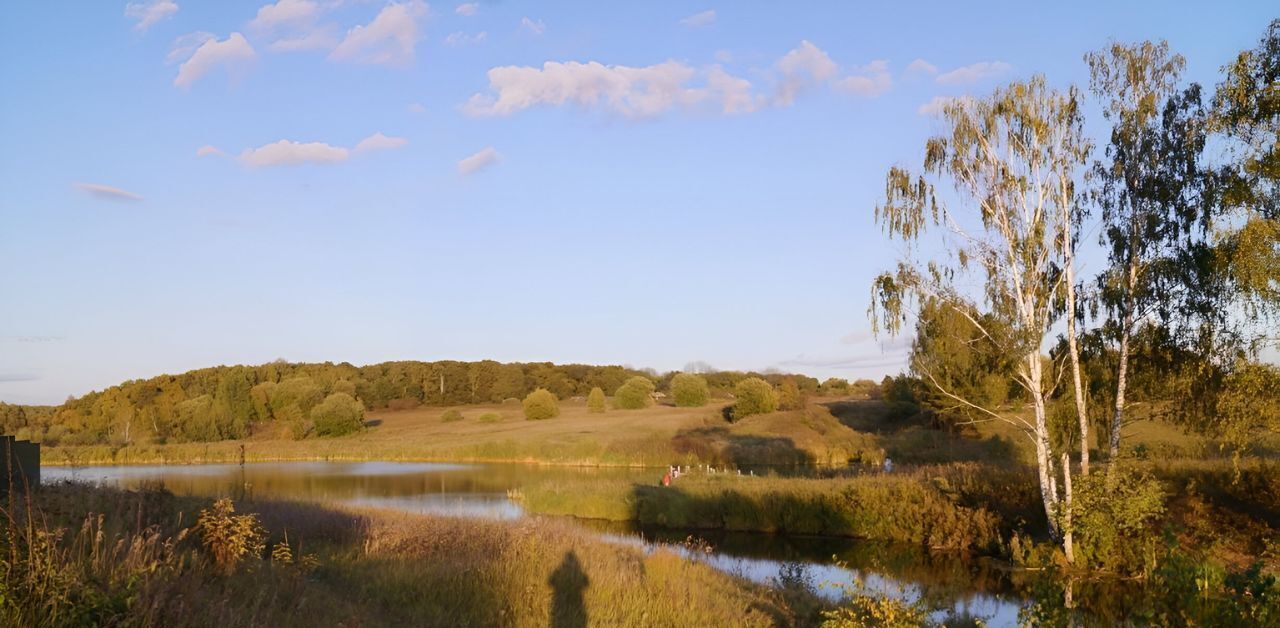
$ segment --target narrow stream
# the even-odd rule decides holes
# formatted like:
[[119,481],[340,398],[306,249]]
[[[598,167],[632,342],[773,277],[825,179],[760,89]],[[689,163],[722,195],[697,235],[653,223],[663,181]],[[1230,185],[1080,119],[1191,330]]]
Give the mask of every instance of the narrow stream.
[[[46,467],[41,471],[45,481],[72,480],[110,484],[130,488],[159,482],[176,494],[254,499],[287,498],[435,515],[509,520],[527,516],[523,509],[507,497],[510,489],[587,474],[653,484],[659,471],[651,469],[577,468],[506,464],[466,464],[362,462],[273,462],[251,464]],[[712,551],[684,546],[690,531],[642,529],[624,523],[589,520],[576,520],[606,540],[653,551],[659,544],[720,570],[763,584],[775,585],[781,579],[808,581],[819,594],[833,599],[842,595],[837,585],[849,585],[857,581],[870,590],[915,600],[923,597],[934,607],[981,619],[991,626],[1017,625],[1018,610],[1028,602],[1028,592],[1010,580],[1009,574],[982,561],[924,552],[916,548],[853,540],[782,535],[699,531],[691,535],[708,543]]]

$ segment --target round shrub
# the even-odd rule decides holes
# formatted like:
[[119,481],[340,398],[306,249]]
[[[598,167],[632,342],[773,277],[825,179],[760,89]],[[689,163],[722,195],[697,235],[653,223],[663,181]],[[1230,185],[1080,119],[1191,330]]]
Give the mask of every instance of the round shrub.
[[734,419],[740,419],[751,415],[768,413],[777,410],[778,404],[777,396],[772,386],[767,382],[759,378],[751,377],[739,381],[735,387],[736,402],[733,411]]
[[442,422],[453,422],[462,421],[465,417],[461,412],[455,409],[451,409],[444,412],[441,417]]
[[606,400],[603,390],[599,387],[594,387],[590,392],[587,398],[587,407],[589,412],[596,413],[602,413],[606,411]]
[[643,409],[652,403],[651,395],[655,389],[653,382],[644,376],[636,376],[627,380],[615,393],[615,406],[621,409]]
[[356,432],[363,428],[364,422],[364,409],[362,404],[349,394],[339,392],[331,394],[311,410],[310,417],[315,426],[315,433],[320,436],[339,436]]
[[548,390],[540,388],[528,394],[523,401],[523,410],[527,420],[541,420],[553,418],[559,414],[558,398]]
[[478,422],[483,423],[497,423],[502,421],[503,419],[502,415],[492,412],[482,413],[478,418]]
[[693,374],[679,373],[674,376],[669,386],[676,405],[682,407],[699,407],[706,404],[709,396],[708,385],[704,378]]

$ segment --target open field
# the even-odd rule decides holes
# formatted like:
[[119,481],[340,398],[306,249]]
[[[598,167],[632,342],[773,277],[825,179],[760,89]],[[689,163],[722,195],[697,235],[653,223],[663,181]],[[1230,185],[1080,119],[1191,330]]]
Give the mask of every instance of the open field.
[[[573,465],[652,466],[702,463],[737,465],[843,464],[872,450],[874,442],[839,423],[822,406],[812,406],[805,412],[784,412],[751,417],[730,425],[722,417],[722,404],[689,409],[661,405],[639,410],[610,410],[604,414],[588,413],[584,402],[563,401],[559,417],[541,421],[525,421],[519,404],[495,404],[371,412],[364,432],[341,438],[294,440],[280,433],[258,433],[245,440],[116,447],[104,445],[46,447],[43,459],[48,464],[117,464],[237,462],[243,449],[245,460],[352,460],[518,462]],[[459,411],[464,419],[444,422],[443,417],[449,411]]]

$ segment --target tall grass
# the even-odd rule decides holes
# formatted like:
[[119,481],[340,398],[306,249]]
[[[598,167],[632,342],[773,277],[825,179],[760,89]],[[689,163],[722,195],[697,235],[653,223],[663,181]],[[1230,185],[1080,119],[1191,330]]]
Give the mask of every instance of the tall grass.
[[[813,624],[824,606],[811,599],[794,609],[790,598],[661,549],[650,552],[607,543],[564,521],[493,522],[326,508],[302,503],[274,502],[209,508],[208,501],[182,499],[157,489],[129,491],[63,483],[38,491],[27,504],[4,512],[6,522],[0,542],[0,626],[385,625],[445,626],[648,625],[764,626]],[[208,517],[252,517],[251,528],[268,530],[267,541],[238,558],[236,569],[222,569],[207,549],[209,525],[192,526],[198,510]],[[279,550],[287,535],[289,549]]]

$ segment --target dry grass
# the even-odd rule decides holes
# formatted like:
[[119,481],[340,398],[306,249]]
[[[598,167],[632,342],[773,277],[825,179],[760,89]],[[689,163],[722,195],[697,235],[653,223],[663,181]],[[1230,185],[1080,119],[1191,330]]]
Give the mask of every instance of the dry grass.
[[27,514],[0,539],[0,625],[276,626],[574,626],[599,625],[694,626],[782,626],[812,624],[821,608],[815,599],[800,600],[804,611],[792,608],[797,599],[728,575],[665,550],[647,553],[631,547],[609,544],[566,522],[532,520],[497,522],[441,518],[280,502],[236,505],[239,511],[255,515],[270,533],[269,544],[279,544],[287,531],[293,554],[315,558],[305,567],[254,557],[229,574],[219,570],[194,538],[183,532],[205,502],[176,498],[162,491],[129,491],[65,484],[42,489]]

